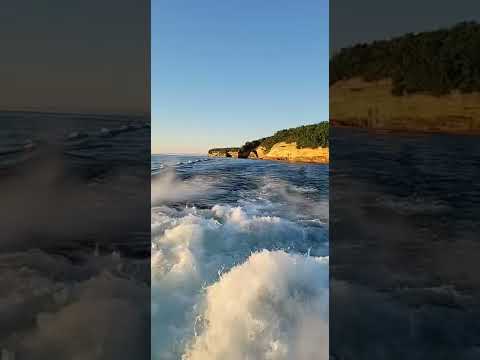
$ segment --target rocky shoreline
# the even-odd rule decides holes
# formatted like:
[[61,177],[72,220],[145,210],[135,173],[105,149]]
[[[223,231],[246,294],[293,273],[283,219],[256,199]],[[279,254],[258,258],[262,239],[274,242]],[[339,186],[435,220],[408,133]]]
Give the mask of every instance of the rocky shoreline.
[[223,149],[213,149],[209,150],[208,155],[210,157],[221,157],[240,158],[260,160],[282,161],[296,163],[304,163],[327,164],[329,163],[329,147],[307,148],[297,148],[297,143],[291,143],[281,142],[273,145],[271,149],[267,150],[264,146],[259,146],[246,153],[245,152],[241,153],[233,148]]

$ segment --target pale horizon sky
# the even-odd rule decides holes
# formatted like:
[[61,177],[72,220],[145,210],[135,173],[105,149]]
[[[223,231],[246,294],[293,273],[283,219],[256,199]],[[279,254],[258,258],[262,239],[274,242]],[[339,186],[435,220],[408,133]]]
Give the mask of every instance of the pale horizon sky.
[[205,154],[211,147],[240,146],[246,141],[271,135],[278,130],[328,120],[329,9],[327,0],[306,0],[299,2],[283,0],[203,0],[153,0],[152,5],[152,56],[151,60],[152,82],[152,153],[188,153]]
[[[0,28],[0,41],[2,45],[0,110],[32,111],[68,113],[131,114],[145,113],[148,109],[148,70],[145,65],[145,56],[148,49],[148,30],[145,25],[149,2],[144,0],[123,1],[113,0],[87,0],[75,2],[71,4],[63,0],[50,0],[46,3],[38,0],[4,1],[2,5]],[[88,18],[88,27],[84,22]]]

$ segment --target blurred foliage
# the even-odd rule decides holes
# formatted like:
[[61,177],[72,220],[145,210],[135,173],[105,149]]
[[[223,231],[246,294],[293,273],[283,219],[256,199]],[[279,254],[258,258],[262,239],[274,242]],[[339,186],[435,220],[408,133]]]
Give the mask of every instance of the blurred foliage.
[[303,126],[277,131],[273,136],[258,140],[260,145],[264,146],[268,151],[272,148],[274,144],[281,142],[291,143],[296,142],[297,148],[305,148],[328,147],[329,135],[329,123],[327,121],[316,124]]
[[325,121],[317,124],[302,126],[295,128],[286,129],[278,131],[272,136],[248,142],[247,142],[240,148],[213,148],[208,151],[209,154],[216,153],[222,155],[226,155],[227,152],[238,151],[241,159],[249,156],[250,152],[255,151],[258,146],[264,146],[268,152],[275,144],[281,142],[292,143],[296,142],[297,148],[307,148],[328,147],[329,137],[329,122]]
[[232,147],[228,148],[213,148],[208,151],[209,154],[216,153],[222,154],[224,155],[228,152],[236,152],[240,150],[240,148],[236,147]]
[[361,77],[368,82],[387,78],[391,78],[393,83],[392,94],[399,96],[419,92],[425,92],[435,95],[443,95],[449,93],[453,90],[458,90],[465,93],[470,92],[480,91],[480,25],[475,22],[463,22],[451,28],[415,34],[411,33],[390,40],[378,41],[368,44],[360,44],[341,50],[330,59],[330,84],[355,77]]

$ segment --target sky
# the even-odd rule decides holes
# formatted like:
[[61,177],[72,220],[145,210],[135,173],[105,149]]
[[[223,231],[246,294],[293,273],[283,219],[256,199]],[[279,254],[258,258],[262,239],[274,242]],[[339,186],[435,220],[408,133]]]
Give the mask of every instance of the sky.
[[70,2],[63,0],[48,0],[48,2],[35,0],[2,1],[2,9],[0,13],[0,42],[2,46],[0,61],[0,110],[23,110],[102,113],[141,113],[148,110],[148,59],[145,55],[149,48],[148,10],[149,0],[86,0]]
[[359,42],[370,42],[374,40],[381,40],[403,35],[408,32],[432,31],[441,28],[446,28],[463,21],[480,21],[480,1],[475,0],[440,1],[436,0],[408,0],[396,1],[374,0],[331,0],[330,33],[330,44],[332,53],[344,47],[353,45]]
[[328,100],[329,12],[327,0],[202,0],[152,0],[151,19],[151,61],[152,153],[192,153],[205,154],[210,147],[241,146],[246,141],[268,136],[281,129],[328,120]]

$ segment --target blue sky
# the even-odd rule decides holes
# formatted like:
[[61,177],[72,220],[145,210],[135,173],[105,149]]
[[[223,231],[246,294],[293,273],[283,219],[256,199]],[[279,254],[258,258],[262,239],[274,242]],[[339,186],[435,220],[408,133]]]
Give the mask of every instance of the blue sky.
[[239,146],[246,141],[270,135],[280,129],[328,120],[328,69],[329,47],[328,0],[152,0],[152,56],[151,60],[152,82],[152,153],[205,153],[210,147]]

